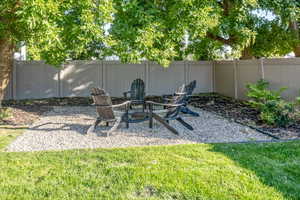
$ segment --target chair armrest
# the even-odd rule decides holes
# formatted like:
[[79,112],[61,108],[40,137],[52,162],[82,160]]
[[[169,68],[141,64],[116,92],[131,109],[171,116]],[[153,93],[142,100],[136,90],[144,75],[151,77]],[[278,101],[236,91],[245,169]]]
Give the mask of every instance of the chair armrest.
[[131,103],[131,101],[127,101],[120,104],[112,105],[95,104],[92,104],[92,106],[104,107],[109,108],[115,108],[127,105]]
[[176,92],[175,95],[186,95],[188,93],[183,92],[185,93],[180,93]]
[[146,101],[147,104],[157,105],[161,106],[172,107],[176,107],[186,105],[184,104],[173,104],[161,103],[150,101]]
[[165,102],[172,101],[174,99],[170,98],[164,97],[166,98],[163,98],[164,103]]
[[123,96],[126,98],[127,98],[127,94],[128,94],[132,91],[125,91],[127,92],[123,92]]
[[125,106],[131,103],[131,101],[127,101],[125,102],[124,102],[120,104],[112,105],[112,108],[115,108]]

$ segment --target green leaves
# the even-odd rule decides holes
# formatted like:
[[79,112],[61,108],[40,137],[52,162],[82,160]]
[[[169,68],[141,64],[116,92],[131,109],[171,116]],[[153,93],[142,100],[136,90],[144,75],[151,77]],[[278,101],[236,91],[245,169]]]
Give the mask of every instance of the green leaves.
[[[209,0],[89,0],[82,1],[69,0],[3,0],[0,6],[0,37],[8,35],[17,42],[25,41],[28,47],[30,59],[44,59],[49,63],[58,66],[67,59],[101,59],[106,56],[115,55],[125,62],[139,62],[144,59],[155,61],[164,66],[168,66],[172,60],[195,59],[238,58],[243,50],[247,49],[256,57],[280,56],[292,51],[293,47],[300,43],[299,37],[295,37],[296,32],[289,29],[290,20],[299,20],[300,13],[299,2],[295,0],[284,1],[280,0],[242,0],[238,1],[228,0],[213,1]],[[259,11],[266,11],[275,16],[272,20],[256,14]]]
[[286,126],[290,124],[294,119],[296,114],[295,111],[295,102],[287,102],[282,99],[281,93],[288,88],[282,88],[277,91],[268,90],[269,84],[266,80],[260,80],[255,84],[247,84],[248,91],[247,95],[250,99],[249,104],[260,111],[260,116],[261,120],[270,125],[282,126]]

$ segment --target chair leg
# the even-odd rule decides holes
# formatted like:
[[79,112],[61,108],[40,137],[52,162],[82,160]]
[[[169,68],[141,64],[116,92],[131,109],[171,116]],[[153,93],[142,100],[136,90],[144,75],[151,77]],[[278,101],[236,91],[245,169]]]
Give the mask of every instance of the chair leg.
[[200,115],[198,113],[191,110],[187,107],[182,107],[181,110],[181,112],[185,114],[189,114],[195,117],[199,117]]
[[94,131],[101,121],[100,119],[96,119],[96,120],[92,126],[91,125],[89,129],[88,129],[86,134],[88,134],[94,132]]
[[169,130],[174,133],[174,134],[179,135],[178,131],[167,123],[165,120],[158,115],[154,113],[152,114],[153,116],[153,118],[162,124]]
[[194,130],[192,126],[187,123],[180,117],[175,119],[188,129],[190,130]]
[[153,126],[153,109],[152,105],[149,105],[149,128],[151,128],[152,130]]
[[108,136],[117,129],[122,119],[120,116],[119,119],[118,117],[114,124],[112,128],[107,132],[107,136]]
[[126,106],[125,110],[126,109],[125,115],[123,116],[125,119],[126,127],[128,130],[129,126],[129,111],[131,104],[128,106],[127,104]]

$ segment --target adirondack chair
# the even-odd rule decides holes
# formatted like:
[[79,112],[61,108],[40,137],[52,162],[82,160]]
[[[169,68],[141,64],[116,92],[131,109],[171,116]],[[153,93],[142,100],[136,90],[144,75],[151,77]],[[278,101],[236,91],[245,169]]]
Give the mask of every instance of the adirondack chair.
[[[131,86],[130,91],[124,92],[123,94],[125,98],[129,97],[130,99],[131,100],[139,101],[143,101],[145,96],[145,85],[143,80],[138,78],[139,79],[135,79],[132,83]],[[129,94],[129,96],[127,95]]]
[[191,110],[187,107],[188,104],[190,99],[191,99],[193,92],[196,87],[196,80],[193,80],[195,81],[191,81],[185,88],[186,96],[185,102],[187,103],[183,106],[182,105],[181,111],[182,113],[189,114],[196,117],[199,117],[199,114],[198,113]]
[[[185,127],[190,130],[193,130],[193,127],[183,120],[179,114],[180,114],[182,107],[185,106],[186,93],[178,93],[178,95],[172,97],[172,101],[171,99],[168,103],[160,103],[151,101],[147,101],[147,104],[149,108],[149,127],[152,128],[153,124],[153,119],[157,120],[159,122],[165,126],[168,129],[175,134],[179,135],[178,131],[168,124],[170,120],[175,120],[182,124]],[[160,116],[156,113],[154,107],[157,106],[163,107],[166,111],[164,116],[162,117]]]
[[164,102],[168,102],[173,100],[171,99],[175,96],[182,95],[180,94],[185,93],[186,95],[184,100],[184,104],[181,108],[180,112],[184,113],[185,114],[189,114],[193,116],[198,117],[199,115],[198,113],[191,110],[187,107],[190,99],[192,95],[194,88],[195,90],[196,84],[196,80],[192,81],[187,85],[180,86],[179,89],[174,93],[172,98],[164,97]]
[[[98,115],[98,116],[93,125],[88,129],[87,134],[93,132],[100,122],[106,122],[106,126],[109,126],[109,123],[114,123],[114,124],[111,129],[107,132],[107,137],[111,133],[116,130],[121,122],[125,122],[128,129],[129,125],[128,116],[128,111],[130,103],[130,101],[127,101],[123,103],[115,105],[112,105],[112,102],[110,96],[106,93],[104,89],[94,88],[92,90],[92,96],[94,103],[93,105],[96,106],[96,111]],[[118,107],[123,107],[125,108],[125,112],[120,116],[122,117],[116,117],[113,111],[113,108],[117,108]]]

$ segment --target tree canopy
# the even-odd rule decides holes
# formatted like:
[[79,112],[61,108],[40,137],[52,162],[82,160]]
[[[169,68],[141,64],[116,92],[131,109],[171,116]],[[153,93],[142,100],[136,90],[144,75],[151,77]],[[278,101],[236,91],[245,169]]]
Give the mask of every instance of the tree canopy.
[[[102,58],[109,55],[118,55],[123,62],[136,62],[142,59],[154,60],[165,66],[171,61],[189,58],[194,59],[213,59],[223,57],[240,58],[280,56],[292,51],[299,45],[299,2],[295,0],[87,0],[83,1],[69,0],[3,0],[0,6],[0,39],[11,40],[15,47],[19,42],[24,41],[32,59],[42,59],[52,64],[58,65],[67,59],[81,59]],[[272,20],[260,13],[269,13],[273,18]]]
[[144,59],[155,61],[164,66],[168,66],[171,61],[187,59],[204,60],[222,58],[244,58],[282,56],[294,50],[296,56],[300,56],[300,0],[294,0],[86,0],[82,1],[74,0],[2,0],[0,4],[0,101],[3,97],[3,91],[7,85],[12,70],[13,54],[20,43],[24,43],[28,48],[29,54],[32,59],[44,60],[48,63],[58,66],[68,59],[100,59],[112,55],[118,56],[123,62],[137,62]]

